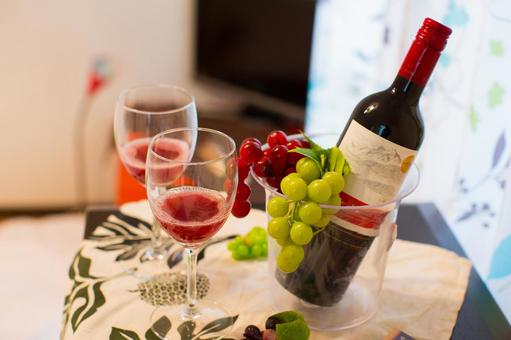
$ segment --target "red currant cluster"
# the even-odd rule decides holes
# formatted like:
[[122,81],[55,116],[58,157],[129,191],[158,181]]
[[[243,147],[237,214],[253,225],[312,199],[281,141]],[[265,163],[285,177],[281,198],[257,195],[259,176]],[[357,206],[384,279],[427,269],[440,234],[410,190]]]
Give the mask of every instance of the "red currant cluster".
[[249,199],[251,192],[249,186],[245,183],[250,167],[253,166],[253,171],[258,176],[266,179],[267,183],[280,191],[280,182],[286,175],[296,172],[296,163],[305,156],[297,153],[289,153],[288,151],[298,147],[303,148],[310,148],[309,143],[304,140],[288,140],[288,136],[282,131],[272,131],[267,137],[267,146],[263,151],[263,145],[258,139],[253,137],[247,138],[243,141],[239,150],[240,157],[238,160],[238,171],[239,183],[235,202],[232,211],[233,215],[240,218],[245,216],[249,213],[251,206]]

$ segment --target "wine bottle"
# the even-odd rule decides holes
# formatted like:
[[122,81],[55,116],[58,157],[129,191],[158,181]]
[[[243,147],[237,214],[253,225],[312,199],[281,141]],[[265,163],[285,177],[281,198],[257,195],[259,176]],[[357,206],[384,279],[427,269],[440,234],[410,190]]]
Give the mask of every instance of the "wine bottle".
[[342,199],[342,205],[361,205],[385,203],[392,200],[398,192],[412,163],[423,141],[424,127],[418,104],[424,88],[452,31],[447,27],[427,17],[418,32],[406,56],[392,85],[386,90],[367,96],[357,104],[337,144],[343,152],[350,165],[352,171],[347,177]]
[[[343,205],[357,206],[390,202],[398,192],[423,140],[424,128],[418,107],[419,99],[451,32],[449,28],[427,17],[410,48],[393,83],[388,89],[368,96],[357,104],[339,140],[338,145],[348,161],[351,171],[345,178],[345,186],[341,195]],[[342,209],[332,216],[329,225],[305,247],[305,257],[297,270],[289,275],[276,271],[276,278],[286,290],[303,300],[309,303],[321,306],[333,306],[341,300],[372,243],[379,232],[379,227],[389,212],[393,210],[393,204],[364,209]]]

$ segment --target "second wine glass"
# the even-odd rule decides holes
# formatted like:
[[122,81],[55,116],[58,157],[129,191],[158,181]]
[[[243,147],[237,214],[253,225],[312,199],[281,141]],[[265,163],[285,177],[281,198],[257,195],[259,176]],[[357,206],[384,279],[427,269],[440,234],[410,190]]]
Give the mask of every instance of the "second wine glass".
[[[214,130],[201,128],[197,129],[183,129],[170,130],[155,136],[152,140],[149,148],[146,167],[146,179],[148,199],[153,213],[164,229],[172,238],[185,247],[187,256],[187,302],[184,308],[165,306],[157,308],[153,314],[151,325],[162,316],[171,318],[177,316],[186,321],[193,321],[194,326],[198,329],[219,318],[230,318],[229,313],[219,304],[207,299],[198,304],[196,291],[197,257],[200,249],[225,223],[231,211],[235,199],[237,186],[237,168],[235,143],[229,136]],[[178,139],[186,144],[187,160],[170,159],[158,145],[166,143],[166,139]],[[230,331],[226,327],[207,334],[209,339],[225,336]]]
[[[117,150],[121,161],[129,174],[142,185],[145,186],[145,166],[147,151],[151,138],[161,132],[169,129],[182,127],[191,128],[197,128],[197,114],[194,98],[184,89],[176,86],[164,85],[155,85],[131,88],[121,93],[117,100],[114,121],[114,134]],[[151,245],[145,248],[135,275],[145,279],[164,269],[164,258],[166,253],[159,224],[155,220],[152,225]],[[159,145],[160,149],[170,158],[180,158],[183,154],[183,142],[169,139]]]

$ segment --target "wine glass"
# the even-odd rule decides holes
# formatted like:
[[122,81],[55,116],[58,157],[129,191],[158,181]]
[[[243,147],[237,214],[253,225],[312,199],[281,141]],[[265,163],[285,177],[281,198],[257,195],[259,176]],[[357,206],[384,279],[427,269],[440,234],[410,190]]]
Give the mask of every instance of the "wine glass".
[[[238,181],[237,177],[236,146],[232,138],[216,130],[201,128],[196,129],[180,128],[160,133],[153,138],[149,147],[146,166],[146,181],[147,195],[153,214],[163,228],[173,239],[184,247],[187,258],[187,301],[185,307],[175,306],[165,306],[157,308],[153,313],[151,325],[162,316],[180,315],[183,320],[194,321],[197,328],[212,320],[229,316],[226,310],[216,303],[205,301],[198,305],[196,288],[197,256],[200,249],[224,224],[230,213],[234,202]],[[169,158],[163,146],[168,140],[180,140],[183,144],[183,151],[189,153],[180,158]],[[226,335],[219,332],[216,336]]]
[[[142,185],[145,186],[145,164],[148,146],[152,137],[161,132],[169,129],[182,127],[197,128],[197,116],[194,98],[184,89],[176,86],[161,85],[130,88],[122,92],[117,100],[114,121],[114,133],[117,150],[121,161],[129,174]],[[129,270],[136,276],[146,279],[154,275],[157,270],[164,270],[164,260],[166,252],[159,224],[153,221],[151,232],[151,245],[145,248],[144,252],[140,258],[141,262],[135,272]],[[172,143],[168,142],[165,146],[169,156],[175,150],[179,150],[180,143],[176,141]]]

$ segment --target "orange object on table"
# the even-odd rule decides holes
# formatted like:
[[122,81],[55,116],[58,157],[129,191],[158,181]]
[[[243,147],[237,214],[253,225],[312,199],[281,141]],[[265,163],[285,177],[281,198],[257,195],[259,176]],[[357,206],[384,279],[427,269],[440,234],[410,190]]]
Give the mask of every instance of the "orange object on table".
[[116,199],[116,204],[121,205],[125,203],[139,200],[146,199],[146,189],[129,174],[119,159],[117,157]]

